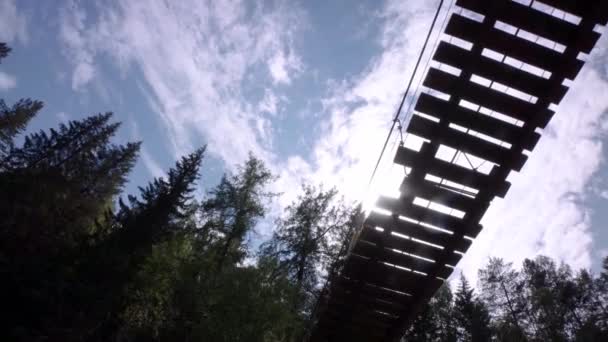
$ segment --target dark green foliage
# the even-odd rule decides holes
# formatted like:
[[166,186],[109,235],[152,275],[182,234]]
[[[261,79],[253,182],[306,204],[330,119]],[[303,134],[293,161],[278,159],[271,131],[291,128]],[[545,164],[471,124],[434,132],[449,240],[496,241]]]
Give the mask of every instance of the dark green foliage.
[[332,240],[339,231],[349,230],[349,213],[343,205],[335,203],[336,190],[325,191],[311,186],[303,186],[303,193],[290,205],[286,209],[286,216],[278,221],[277,228],[272,238],[264,249],[265,255],[272,255],[278,258],[281,270],[292,280],[300,293],[298,306],[309,307],[314,303],[321,278],[320,269],[326,269],[331,264],[334,247]]
[[0,169],[5,165],[3,160],[14,145],[14,138],[19,134],[23,132],[27,124],[37,113],[43,106],[42,102],[38,101],[33,101],[29,99],[22,99],[11,107],[7,106],[4,100],[0,100]]
[[273,177],[269,171],[260,160],[251,155],[243,166],[238,167],[237,173],[233,175],[224,175],[219,184],[212,190],[208,199],[204,201],[201,207],[203,216],[206,220],[204,228],[206,233],[212,234],[211,238],[216,242],[217,264],[219,269],[226,262],[233,264],[242,262],[247,253],[246,239],[259,220],[265,216],[266,212],[265,204],[275,195],[264,190]]
[[461,274],[460,283],[455,295],[454,306],[454,319],[458,330],[459,340],[470,341],[488,341],[491,335],[490,326],[490,318],[489,313],[485,305],[475,297],[473,289],[469,285],[466,279]]
[[73,306],[78,284],[81,280],[78,270],[83,250],[89,247],[97,234],[97,224],[111,207],[113,196],[118,194],[137,155],[140,144],[112,145],[108,142],[118,126],[109,122],[110,114],[60,127],[59,131],[41,132],[29,135],[21,147],[10,149],[0,170],[0,187],[4,192],[0,200],[0,267],[4,272],[4,286],[10,296],[4,303],[6,309],[13,313],[4,323],[10,326],[9,335],[16,339],[36,340],[44,336],[57,336],[70,331],[77,312],[83,313]]
[[[42,105],[31,100],[18,103],[23,120],[11,116],[0,173],[0,256],[3,284],[3,308],[11,314],[0,323],[9,341],[299,341],[310,332],[325,297],[326,280],[340,272],[354,236],[364,217],[361,208],[344,205],[334,190],[327,191],[307,185],[278,221],[271,239],[263,244],[254,261],[248,243],[260,221],[266,218],[269,201],[275,195],[265,189],[274,178],[262,162],[252,156],[232,174],[224,176],[203,200],[193,198],[205,149],[200,149],[178,161],[165,178],[157,178],[124,201],[118,197],[138,154],[140,143],[112,144],[111,139],[119,127],[109,112],[26,136],[21,147],[12,142]],[[575,274],[567,265],[556,265],[550,258],[542,257],[525,261],[520,271],[496,258],[480,271],[477,294],[463,277],[454,295],[448,286],[441,287],[403,336],[405,341],[608,341],[608,259],[604,261],[604,270],[598,277],[582,269]]]
[[526,259],[520,271],[500,259],[492,258],[485,268],[479,271],[478,296],[462,275],[453,299],[449,287],[444,286],[419,315],[403,337],[404,341],[569,341],[580,342],[608,340],[608,318],[606,308],[608,294],[606,287],[608,258],[604,264],[604,271],[598,276],[594,276],[585,270],[580,270],[576,276],[566,264],[556,265],[552,259],[540,256],[533,260]]
[[[264,190],[273,177],[261,161],[252,156],[232,175],[226,175],[204,201],[196,201],[193,196],[204,151],[200,149],[182,159],[162,178],[155,179],[140,191],[139,196],[116,201],[137,156],[140,143],[116,145],[109,142],[120,126],[110,122],[111,114],[101,114],[60,126],[55,130],[30,134],[18,148],[11,138],[21,131],[39,108],[37,102],[21,102],[18,106],[32,109],[8,137],[0,171],[0,185],[5,192],[0,201],[0,262],[3,278],[3,306],[12,314],[1,323],[8,340],[21,341],[63,340],[67,341],[211,340],[216,341],[289,341],[303,330],[303,309],[298,284],[284,266],[284,260],[275,255],[261,255],[257,261],[244,264],[248,249],[247,242],[259,220],[265,217],[268,201],[274,194]],[[317,221],[317,229],[344,237],[334,226],[327,228],[321,225],[333,222],[324,211],[324,221]],[[323,260],[328,265],[337,254],[324,250]],[[297,253],[284,245],[282,251],[288,254]]]
[[2,42],[0,42],[0,63],[3,58],[4,58],[10,53],[11,49],[6,43]]
[[425,307],[405,333],[404,340],[409,341],[421,342],[425,341],[434,342],[453,342],[457,341],[458,335],[457,326],[454,312],[453,295],[449,286],[443,285]]

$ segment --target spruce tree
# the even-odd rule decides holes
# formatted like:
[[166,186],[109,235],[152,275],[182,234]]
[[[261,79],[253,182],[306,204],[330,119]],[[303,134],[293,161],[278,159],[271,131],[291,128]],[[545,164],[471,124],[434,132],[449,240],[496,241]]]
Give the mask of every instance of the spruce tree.
[[5,42],[0,42],[0,62],[1,62],[3,58],[8,57],[6,56],[10,53],[11,49]]
[[[0,99],[0,171],[2,168],[3,164],[2,160],[9,152],[14,145],[14,139],[18,134],[22,133],[29,122],[37,113],[41,109],[43,105],[41,101],[36,101],[29,99],[21,99],[11,107],[7,106],[4,100]],[[7,56],[11,49],[4,43],[0,42],[0,61]]]
[[[565,286],[571,281],[571,271],[567,266],[563,265],[558,269],[552,259],[542,256],[538,256],[535,260],[525,259],[521,274],[526,284],[525,288],[528,299],[530,313],[535,316],[536,330],[534,333],[537,339],[541,339],[555,341],[566,341],[571,331],[575,330],[576,326],[568,327],[569,323],[577,325],[580,329],[581,323],[575,310],[569,310],[564,301],[573,301],[574,292]],[[563,291],[567,289],[569,293]]]
[[299,319],[293,334],[299,335],[306,324],[310,319],[314,304],[318,297],[323,281],[322,277],[326,274],[331,263],[333,254],[329,249],[338,232],[349,229],[349,212],[341,202],[335,199],[337,193],[334,189],[327,191],[310,186],[303,186],[303,193],[290,205],[286,208],[284,217],[278,220],[276,229],[271,239],[262,247],[262,256],[266,258],[275,258],[279,259],[276,274],[285,274],[295,288],[297,293],[292,304],[292,309]]
[[[183,259],[188,259],[191,242],[187,237],[188,230],[183,228],[191,213],[189,204],[191,200],[204,152],[202,148],[183,158],[169,171],[167,179],[157,177],[147,186],[140,189],[140,199],[130,195],[128,203],[119,200],[119,209],[110,222],[109,234],[89,252],[87,260],[81,267],[82,277],[86,282],[83,297],[80,301],[90,305],[79,308],[93,307],[86,322],[79,322],[79,328],[89,331],[90,339],[104,340],[124,330],[139,335],[142,329],[141,338],[151,338],[160,331],[163,324],[171,321],[171,314],[173,289],[179,278],[178,272]],[[96,289],[95,293],[88,290]]]
[[332,203],[337,193],[335,190],[323,191],[311,186],[303,186],[303,193],[286,210],[286,217],[279,220],[277,228],[270,242],[267,247],[272,247],[270,252],[279,256],[281,268],[285,269],[296,286],[305,293],[312,294],[319,281],[319,265],[327,266],[328,256],[329,237],[340,229],[346,226],[347,220],[347,214],[343,208]]
[[458,327],[459,340],[466,341],[488,341],[491,335],[490,326],[490,319],[489,314],[483,303],[475,298],[474,291],[470,286],[464,275],[461,274],[459,286],[455,294],[454,307],[454,318]]
[[238,167],[235,175],[223,175],[219,185],[210,192],[210,197],[202,203],[202,215],[206,218],[205,226],[215,237],[217,265],[218,269],[226,263],[233,265],[242,261],[246,255],[247,249],[246,238],[252,232],[259,219],[265,216],[267,203],[274,195],[265,189],[273,177],[262,161],[250,154],[248,159],[243,165]]
[[139,150],[139,143],[129,143],[125,145],[112,145],[109,141],[120,125],[109,122],[111,114],[92,116],[82,121],[73,121],[68,125],[60,125],[59,130],[50,130],[50,135],[43,131],[26,136],[23,146],[11,149],[10,153],[4,158],[1,181],[7,194],[2,200],[7,202],[2,206],[4,223],[2,229],[18,232],[21,237],[31,243],[37,241],[43,244],[33,248],[53,248],[54,241],[71,244],[77,243],[77,239],[85,238],[94,232],[96,220],[102,218],[104,211],[110,209],[112,198],[119,193],[126,180],[126,176],[134,164]]
[[54,336],[70,325],[76,312],[74,301],[78,293],[75,289],[85,279],[76,271],[85,259],[84,253],[97,235],[96,224],[110,208],[114,196],[119,193],[134,162],[139,148],[139,144],[113,145],[109,141],[119,125],[109,123],[110,114],[70,123],[48,133],[42,132],[27,135],[23,146],[11,148],[0,171],[0,187],[5,191],[0,199],[0,244],[2,269],[6,271],[4,283],[11,296],[5,302],[6,307],[13,312],[8,324],[15,324],[10,334],[27,339],[40,335]]
[[[14,144],[14,139],[18,134],[22,133],[29,122],[43,106],[42,102],[28,99],[22,99],[11,107],[7,106],[4,100],[0,100],[0,162],[10,151]],[[0,166],[0,170],[3,166],[3,162]]]
[[479,274],[480,288],[482,299],[488,306],[494,318],[496,328],[501,341],[528,341],[527,332],[527,328],[530,323],[530,317],[528,316],[525,308],[527,304],[523,294],[523,290],[525,285],[521,280],[520,274],[512,268],[511,263],[505,263],[502,259],[496,258],[490,258],[490,261],[484,269],[479,270]]

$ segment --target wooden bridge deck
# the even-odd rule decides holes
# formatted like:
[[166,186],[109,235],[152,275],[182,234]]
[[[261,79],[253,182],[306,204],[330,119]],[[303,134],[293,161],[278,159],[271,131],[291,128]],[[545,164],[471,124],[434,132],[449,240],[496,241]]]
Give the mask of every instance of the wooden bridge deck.
[[[528,5],[509,0],[457,0],[456,5],[477,15],[452,14],[444,31],[446,35],[468,42],[468,46],[442,41],[434,52],[433,61],[452,67],[450,72],[431,67],[423,81],[424,87],[449,95],[447,100],[423,92],[418,99],[407,132],[427,140],[418,152],[401,146],[393,161],[412,169],[402,182],[400,198],[379,197],[376,206],[393,214],[371,213],[357,236],[342,272],[335,278],[321,299],[316,324],[312,334],[312,341],[397,341],[418,312],[450,275],[481,229],[480,221],[495,196],[505,197],[510,185],[506,179],[511,171],[520,171],[528,158],[523,150],[532,151],[539,140],[541,129],[545,127],[554,114],[549,105],[559,103],[568,91],[563,80],[575,78],[584,64],[579,55],[590,53],[601,35],[594,28],[608,23],[608,0],[545,0]],[[488,166],[486,171],[436,158],[441,145],[449,147]],[[440,211],[414,203],[414,199],[422,199],[449,209]],[[476,111],[464,105],[462,101],[479,106]]]

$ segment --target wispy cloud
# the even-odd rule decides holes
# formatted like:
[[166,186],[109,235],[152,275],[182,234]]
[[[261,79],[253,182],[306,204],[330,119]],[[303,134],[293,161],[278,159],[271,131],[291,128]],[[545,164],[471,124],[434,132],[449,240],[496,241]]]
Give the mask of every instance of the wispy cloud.
[[268,67],[274,83],[290,84],[294,73],[301,72],[302,64],[298,56],[294,55],[292,51],[286,52],[282,50],[278,50],[275,55],[270,58],[268,62]]
[[76,2],[69,2],[67,6],[60,11],[60,27],[59,38],[65,47],[62,51],[74,67],[71,83],[73,90],[81,90],[92,80],[95,75],[95,67],[94,63],[96,41],[93,41],[94,35],[92,32],[87,32],[85,27],[86,13]]
[[[279,1],[273,5],[246,3],[242,1],[211,1],[149,2],[119,1],[104,5],[96,16],[87,18],[88,26],[81,26],[86,15],[81,8],[69,10],[68,27],[62,34],[74,62],[73,86],[85,83],[95,74],[94,57],[102,53],[109,56],[123,69],[134,65],[143,73],[150,103],[166,126],[175,154],[182,154],[192,149],[194,136],[202,135],[208,142],[210,152],[219,155],[230,165],[242,161],[250,150],[267,161],[275,157],[270,149],[272,137],[270,122],[264,116],[273,114],[272,87],[274,83],[288,83],[303,67],[290,44],[302,18],[296,7]],[[269,92],[266,104],[259,108],[257,99],[245,96],[245,92],[261,86]],[[266,69],[266,85],[263,77],[252,78],[254,73],[259,74]],[[82,45],[84,35],[88,43]]]
[[70,115],[65,112],[62,111],[57,113],[56,116],[59,121],[63,123],[67,123],[70,119]]
[[[140,160],[143,164],[145,168],[152,177],[157,178],[164,177],[166,173],[163,168],[152,155],[148,150],[144,141],[140,149],[139,154]],[[141,141],[142,139],[139,127],[136,121],[132,118],[130,119],[131,139],[134,141]]]
[[[435,4],[424,2],[403,2],[395,1],[387,3],[383,11],[379,14],[384,24],[378,39],[381,47],[380,53],[370,61],[369,65],[360,73],[353,78],[341,80],[329,80],[327,84],[327,95],[322,101],[324,109],[320,126],[321,133],[319,139],[313,143],[313,152],[309,159],[309,165],[293,164],[285,169],[286,176],[296,180],[303,178],[302,170],[311,170],[306,178],[338,187],[348,199],[360,200],[366,197],[371,199],[377,191],[367,194],[367,183],[385,138],[393,116],[401,97],[407,76],[411,73],[425,33],[430,22],[429,18]],[[377,190],[391,187],[396,190],[404,170],[390,167],[396,140],[391,140],[380,173],[375,178],[379,182],[373,188]],[[393,136],[398,139],[398,134]]]
[[15,0],[0,0],[0,41],[11,42],[17,41],[24,44],[28,42],[27,19],[23,13],[18,13]]
[[1,71],[0,72],[0,91],[5,91],[11,89],[15,87],[17,83],[15,77]]
[[166,172],[164,170],[160,165],[148,151],[145,146],[140,149],[140,157],[146,168],[152,177],[159,178],[165,176]]

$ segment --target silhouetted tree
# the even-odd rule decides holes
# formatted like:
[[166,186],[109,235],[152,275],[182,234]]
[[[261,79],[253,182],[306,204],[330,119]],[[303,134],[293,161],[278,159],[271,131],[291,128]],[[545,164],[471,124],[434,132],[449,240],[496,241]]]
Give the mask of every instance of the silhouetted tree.
[[4,58],[10,53],[11,49],[6,43],[2,42],[0,42],[0,63],[3,58]]
[[490,325],[490,317],[484,303],[475,298],[474,291],[469,285],[465,277],[461,274],[460,282],[457,290],[455,294],[454,309],[453,308],[455,322],[458,328],[459,341],[489,341],[491,336]]
[[58,334],[65,328],[73,311],[67,299],[73,289],[72,284],[79,281],[75,269],[82,260],[79,256],[96,234],[96,223],[111,206],[113,198],[120,190],[135,160],[140,143],[131,143],[124,145],[110,145],[109,140],[119,126],[109,123],[110,114],[60,126],[59,131],[41,132],[28,135],[21,147],[12,147],[5,157],[0,173],[0,186],[3,190],[3,195],[0,199],[0,230],[1,268],[5,271],[4,284],[10,294],[4,306],[13,313],[8,324],[12,324],[11,335],[16,336],[29,336],[33,340],[38,336]]
[[250,154],[249,158],[243,166],[239,166],[236,174],[223,176],[219,184],[212,190],[208,199],[203,202],[202,207],[203,215],[207,220],[205,228],[215,235],[217,250],[217,269],[225,263],[234,264],[242,261],[246,255],[247,251],[246,238],[254,229],[258,220],[265,216],[267,203],[274,195],[266,191],[266,186],[274,177],[261,161]]
[[7,106],[4,100],[0,100],[0,168],[3,168],[4,164],[3,160],[13,147],[14,145],[14,138],[25,130],[25,128],[28,123],[37,113],[43,106],[42,102],[38,101],[33,101],[29,99],[22,99],[11,107]]
[[[332,262],[335,252],[330,251],[340,233],[349,230],[351,226],[351,211],[340,201],[336,199],[336,190],[325,191],[311,186],[303,186],[303,193],[290,205],[285,209],[285,216],[277,222],[277,227],[270,241],[263,246],[262,256],[278,258],[278,268],[277,273],[286,275],[295,287],[297,294],[292,304],[294,312],[296,312],[300,322],[295,330],[302,331],[311,317],[312,310],[319,293],[325,277]],[[298,331],[295,335],[302,334]]]
[[504,263],[501,259],[491,258],[485,269],[479,270],[480,292],[483,300],[488,306],[493,316],[500,341],[527,341],[526,328],[530,323],[529,317],[526,317],[525,308],[527,304],[523,295],[523,284],[520,279],[519,273],[513,270],[511,264]]
[[406,331],[402,340],[409,342],[448,342],[456,341],[457,335],[453,311],[452,294],[448,285],[443,285],[435,295],[424,307]]

